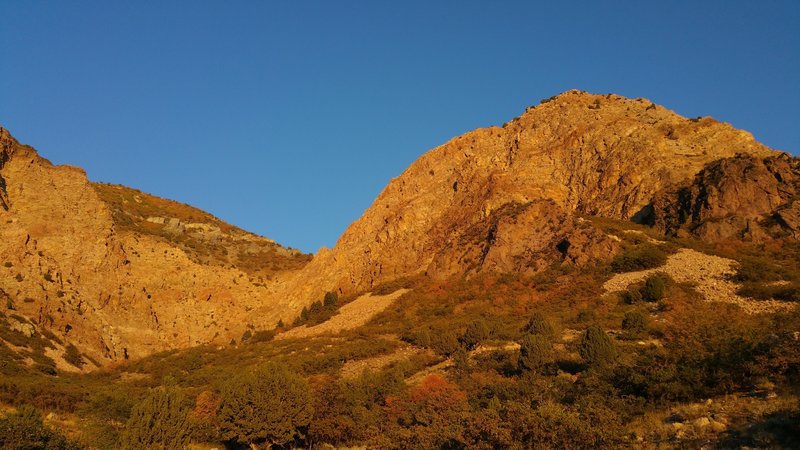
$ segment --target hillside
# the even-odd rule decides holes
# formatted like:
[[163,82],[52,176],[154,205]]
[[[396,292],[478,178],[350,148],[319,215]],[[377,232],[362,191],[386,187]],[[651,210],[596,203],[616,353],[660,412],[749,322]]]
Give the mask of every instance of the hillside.
[[762,158],[779,154],[755,141],[750,134],[708,117],[690,120],[644,99],[629,99],[615,95],[598,95],[571,90],[543,102],[502,126],[474,130],[426,153],[387,186],[369,209],[345,231],[333,249],[321,252],[285,294],[301,302],[335,288],[344,293],[358,292],[399,277],[424,273],[437,278],[486,271],[538,271],[555,261],[566,259],[580,265],[598,257],[610,257],[615,251],[614,243],[579,220],[578,214],[628,220],[646,212],[654,194],[692,180],[708,163],[739,154]]
[[[541,102],[504,126],[475,130],[427,152],[388,185],[368,210],[346,230],[335,246],[312,258],[225,223],[198,209],[124,187],[91,183],[79,168],[52,165],[0,128],[0,409],[0,447],[22,424],[57,441],[62,434],[82,447],[106,449],[155,447],[242,448],[264,446],[402,449],[591,448],[796,448],[800,443],[800,243],[797,196],[800,191],[800,160],[758,144],[750,134],[709,118],[687,119],[645,100],[571,91]],[[47,412],[42,419],[25,405]]]
[[[7,224],[0,254],[7,255],[1,288],[15,304],[20,315],[70,341],[100,364],[163,350],[207,343],[224,344],[248,331],[270,329],[281,319],[289,321],[329,290],[344,295],[364,293],[384,283],[422,275],[435,280],[493,272],[532,275],[558,263],[579,267],[610,259],[622,249],[617,241],[585,218],[603,217],[648,223],[667,233],[676,234],[680,226],[706,239],[724,222],[726,229],[720,238],[758,234],[758,239],[780,234],[797,238],[797,163],[756,142],[748,133],[708,118],[688,119],[643,99],[570,91],[546,100],[504,125],[472,131],[426,153],[387,186],[368,210],[346,230],[333,249],[323,249],[313,258],[232,226],[200,210],[124,187],[89,182],[79,168],[51,165],[31,148],[19,144],[3,129],[2,216]],[[744,164],[761,167],[760,172],[740,167]],[[692,205],[686,205],[686,195],[695,195]],[[720,187],[711,197],[709,185]]]
[[268,239],[239,230],[193,208],[125,188],[91,183],[80,168],[52,165],[31,148],[20,144],[5,130],[0,130],[0,184],[2,195],[0,242],[0,290],[15,314],[34,324],[38,333],[50,332],[80,349],[95,364],[140,357],[157,351],[206,343],[225,344],[248,329],[270,327],[281,317],[266,315],[251,318],[248,311],[269,303],[271,285],[280,277],[305,265],[311,257],[281,247]]

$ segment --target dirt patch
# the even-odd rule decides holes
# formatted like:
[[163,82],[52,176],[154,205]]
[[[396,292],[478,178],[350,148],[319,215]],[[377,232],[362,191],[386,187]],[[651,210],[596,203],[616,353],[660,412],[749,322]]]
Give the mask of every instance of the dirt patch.
[[624,291],[629,285],[644,280],[651,274],[661,272],[666,273],[678,283],[692,283],[697,291],[708,301],[717,301],[737,304],[747,312],[752,314],[757,313],[773,312],[794,309],[794,304],[773,300],[757,300],[741,296],[736,293],[740,285],[731,281],[731,277],[735,274],[738,263],[734,260],[706,254],[690,249],[681,249],[675,254],[669,256],[665,265],[657,268],[641,271],[618,274],[602,285],[607,292]]
[[366,370],[376,372],[396,362],[406,360],[425,351],[420,348],[408,347],[398,349],[392,353],[364,359],[346,362],[341,370],[341,374],[342,378],[349,379],[357,378]]
[[368,293],[341,307],[338,314],[325,322],[311,327],[301,326],[275,336],[276,340],[282,339],[314,337],[324,334],[334,334],[341,331],[354,329],[365,324],[376,315],[384,310],[400,297],[411,290],[401,289],[387,295],[374,295]]

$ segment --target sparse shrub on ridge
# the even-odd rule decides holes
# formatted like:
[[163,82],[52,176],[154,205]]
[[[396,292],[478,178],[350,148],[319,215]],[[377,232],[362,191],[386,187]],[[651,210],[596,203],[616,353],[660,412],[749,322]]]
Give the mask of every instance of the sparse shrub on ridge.
[[80,369],[86,364],[81,355],[79,350],[72,344],[68,344],[66,347],[65,352],[63,356],[64,360],[74,366]]
[[643,244],[626,249],[611,262],[611,268],[613,272],[619,273],[636,271],[649,269],[661,266],[665,264],[667,260],[667,255],[665,251],[655,245]]

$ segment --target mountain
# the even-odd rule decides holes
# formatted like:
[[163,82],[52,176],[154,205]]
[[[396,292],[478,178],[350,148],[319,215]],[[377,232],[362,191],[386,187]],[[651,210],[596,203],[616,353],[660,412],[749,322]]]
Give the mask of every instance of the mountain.
[[75,345],[97,364],[142,356],[166,349],[209,343],[227,344],[232,338],[238,338],[248,327],[271,326],[280,318],[267,316],[251,317],[248,312],[263,305],[270,294],[270,285],[283,275],[302,268],[311,257],[282,247],[270,240],[238,229],[194,208],[119,186],[90,183],[81,168],[52,165],[29,146],[21,145],[5,130],[0,128],[0,264],[0,291],[17,313]]
[[366,212],[344,232],[334,248],[322,250],[312,258],[230,225],[192,207],[120,186],[91,183],[80,168],[51,165],[30,147],[19,144],[6,130],[0,131],[0,256],[0,288],[15,312],[73,344],[100,365],[165,350],[208,343],[222,345],[253,331],[272,329],[280,319],[289,321],[328,291],[350,296],[416,275],[436,280],[490,273],[534,274],[560,262],[578,268],[615,257],[621,243],[587,218],[602,217],[646,223],[667,234],[765,239],[775,234],[798,238],[797,161],[759,143],[748,133],[708,117],[688,119],[644,99],[570,91],[551,98],[500,127],[483,128],[462,135],[426,153],[389,184]]
[[687,119],[646,100],[571,91],[546,100],[505,125],[472,131],[424,154],[389,185],[334,246],[311,257],[235,227],[193,207],[121,186],[92,183],[78,167],[54,166],[0,128],[0,447],[32,447],[31,435],[63,449],[69,439],[87,448],[239,448],[275,445],[298,448],[648,448],[652,447],[799,448],[800,362],[800,159],[759,145],[750,134],[709,118]]
[[474,130],[426,153],[387,186],[361,218],[347,229],[332,250],[320,252],[287,293],[301,301],[335,288],[344,293],[368,290],[382,283],[413,274],[425,274],[438,278],[484,271],[535,271],[563,258],[575,264],[584,264],[596,257],[612,257],[615,242],[581,220],[581,215],[640,220],[651,210],[651,201],[658,192],[665,199],[665,190],[689,182],[710,163],[743,154],[758,159],[780,154],[755,141],[752,135],[708,117],[688,119],[644,99],[630,99],[615,95],[597,95],[579,91],[570,91],[546,100],[503,126]]

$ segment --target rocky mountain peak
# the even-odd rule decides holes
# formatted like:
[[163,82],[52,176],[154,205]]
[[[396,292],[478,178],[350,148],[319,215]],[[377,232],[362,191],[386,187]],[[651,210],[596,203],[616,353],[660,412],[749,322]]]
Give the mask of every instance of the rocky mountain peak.
[[[301,302],[333,287],[345,292],[364,290],[382,282],[410,274],[456,273],[465,269],[482,271],[483,263],[477,257],[491,254],[485,243],[503,244],[496,231],[510,226],[491,227],[488,223],[526,223],[504,237],[519,247],[500,260],[520,260],[519,265],[530,264],[534,254],[553,252],[551,245],[566,238],[556,230],[544,240],[540,225],[584,214],[629,219],[642,212],[657,192],[692,178],[710,162],[740,154],[766,157],[777,153],[754,140],[753,135],[708,117],[688,119],[645,99],[630,99],[613,94],[601,95],[572,90],[546,100],[501,127],[482,128],[459,136],[419,157],[405,172],[391,181],[363,216],[348,228],[331,251],[321,253],[286,293]],[[530,208],[547,214],[538,220]]]

